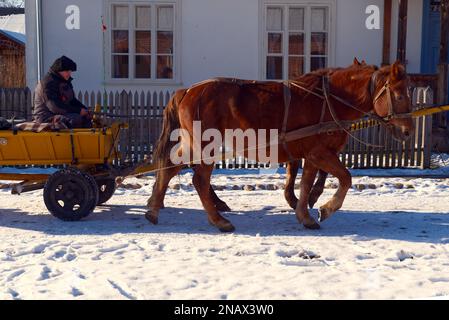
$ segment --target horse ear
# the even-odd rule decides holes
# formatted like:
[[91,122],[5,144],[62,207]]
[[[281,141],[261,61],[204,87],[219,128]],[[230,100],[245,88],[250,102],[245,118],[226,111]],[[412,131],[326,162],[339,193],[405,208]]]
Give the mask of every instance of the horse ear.
[[364,60],[362,60],[361,64],[363,65],[367,65],[366,61]]
[[399,80],[403,78],[404,74],[404,68],[399,60],[392,65],[391,70],[391,76],[392,80]]
[[355,56],[353,63],[353,64],[358,66],[361,65],[357,58]]

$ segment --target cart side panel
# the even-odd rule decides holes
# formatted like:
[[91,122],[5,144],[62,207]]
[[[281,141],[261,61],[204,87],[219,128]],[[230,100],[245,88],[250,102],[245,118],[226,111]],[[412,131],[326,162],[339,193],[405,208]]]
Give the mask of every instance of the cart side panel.
[[110,151],[114,149],[114,143],[113,132],[117,133],[115,126],[114,129],[101,130],[80,129],[76,129],[72,131],[48,132],[35,133],[33,132],[18,132],[15,134],[11,131],[6,130],[0,131],[0,166],[21,165],[52,165],[71,164],[73,159],[72,154],[72,142],[71,135],[73,138],[75,157],[78,164],[102,164],[106,161],[111,163],[116,153]]

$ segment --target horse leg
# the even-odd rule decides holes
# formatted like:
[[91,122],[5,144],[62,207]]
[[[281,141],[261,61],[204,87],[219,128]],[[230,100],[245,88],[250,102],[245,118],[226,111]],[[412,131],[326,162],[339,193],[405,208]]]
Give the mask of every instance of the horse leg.
[[296,209],[296,215],[299,222],[303,224],[306,228],[311,229],[319,229],[320,227],[314,219],[310,215],[308,211],[307,207],[309,196],[310,191],[313,185],[318,170],[310,161],[306,160],[304,165],[303,172],[300,185],[300,195]]
[[222,212],[228,212],[232,211],[230,207],[223,201],[219,198],[215,192],[215,191],[211,185],[210,188],[210,194],[217,209],[218,210]]
[[168,186],[170,180],[184,167],[180,166],[177,166],[166,169],[163,169],[157,172],[156,180],[153,186],[153,190],[152,194],[147,203],[147,206],[149,209],[145,216],[147,220],[154,224],[158,223],[159,210],[164,207],[164,200]]
[[215,191],[211,185],[209,190],[211,198],[212,198],[215,205],[217,209],[218,210],[222,212],[228,212],[232,211],[230,207],[223,201],[218,197]]
[[217,227],[220,231],[225,232],[232,232],[236,229],[231,223],[231,222],[221,216],[213,200],[210,190],[210,180],[214,165],[206,165],[202,164],[194,167],[193,183],[198,193],[204,208],[208,215],[208,219],[211,224]]
[[324,190],[325,183],[328,175],[328,173],[321,170],[319,170],[318,173],[318,178],[313,187],[309,195],[309,199],[308,201],[309,207],[311,210],[319,198],[322,194]]
[[320,150],[320,152],[316,152],[313,157],[313,163],[322,170],[331,174],[336,177],[339,181],[339,186],[336,192],[332,198],[324,205],[320,207],[319,212],[319,221],[321,222],[329,218],[335,212],[342,207],[345,198],[348,191],[352,184],[352,179],[350,173],[346,168],[340,161],[336,154],[328,150]]
[[299,167],[299,160],[295,160],[297,161],[292,161],[287,163],[286,173],[287,175],[286,183],[284,192],[284,196],[287,202],[291,208],[296,209],[298,201],[298,200],[295,195],[294,190],[295,182],[297,175]]

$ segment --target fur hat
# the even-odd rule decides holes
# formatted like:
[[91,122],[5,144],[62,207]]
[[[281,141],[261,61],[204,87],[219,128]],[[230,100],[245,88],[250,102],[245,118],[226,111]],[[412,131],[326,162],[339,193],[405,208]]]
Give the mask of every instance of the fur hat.
[[59,58],[55,60],[55,61],[51,67],[51,70],[55,72],[68,71],[75,71],[77,70],[77,66],[75,62],[69,58],[65,56],[63,56]]

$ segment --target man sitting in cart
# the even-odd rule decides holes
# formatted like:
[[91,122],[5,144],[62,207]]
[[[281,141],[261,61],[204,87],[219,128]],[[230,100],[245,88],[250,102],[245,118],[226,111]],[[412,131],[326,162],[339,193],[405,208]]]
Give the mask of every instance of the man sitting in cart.
[[35,90],[34,110],[33,115],[33,121],[40,123],[52,123],[61,122],[69,128],[88,128],[92,127],[92,117],[87,108],[75,96],[72,83],[73,78],[71,76],[72,72],[77,71],[77,66],[74,61],[63,55],[54,62],[46,76],[40,81]]

